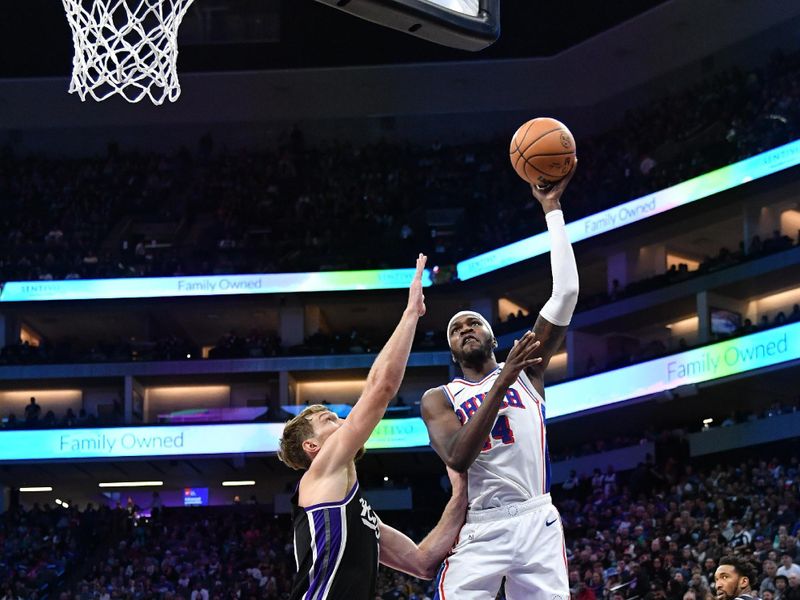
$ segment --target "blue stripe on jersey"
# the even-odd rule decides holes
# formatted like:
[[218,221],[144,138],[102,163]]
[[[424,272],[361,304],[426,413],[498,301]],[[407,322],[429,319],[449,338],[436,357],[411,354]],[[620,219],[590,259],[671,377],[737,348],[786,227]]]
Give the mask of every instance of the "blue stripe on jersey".
[[434,587],[435,588],[435,592],[434,596],[432,600],[442,600],[439,591],[439,587],[441,579],[446,563],[443,561],[437,574]]
[[[545,447],[544,451],[545,469],[546,476],[545,481],[545,488],[544,493],[549,493],[551,484],[551,466],[549,454],[549,448],[546,434],[545,436]],[[545,426],[546,418],[546,408],[544,403],[540,403],[540,406],[542,418],[542,425]]]

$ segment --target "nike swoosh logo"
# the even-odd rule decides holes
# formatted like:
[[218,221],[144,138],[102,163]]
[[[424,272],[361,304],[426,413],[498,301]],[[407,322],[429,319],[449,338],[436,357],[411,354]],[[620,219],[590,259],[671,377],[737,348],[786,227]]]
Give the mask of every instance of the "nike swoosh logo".
[[558,518],[556,518],[551,521],[546,521],[546,523],[545,523],[548,528],[550,526],[558,520]]
[[453,394],[453,397],[455,397],[461,393],[463,390],[464,392],[464,388],[462,388]]

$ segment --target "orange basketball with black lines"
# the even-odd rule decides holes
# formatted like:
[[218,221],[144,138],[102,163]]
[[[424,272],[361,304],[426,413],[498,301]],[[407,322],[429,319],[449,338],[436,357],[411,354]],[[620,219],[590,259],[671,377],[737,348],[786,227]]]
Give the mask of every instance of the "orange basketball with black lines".
[[569,174],[575,164],[576,148],[574,137],[567,127],[558,120],[547,117],[540,117],[528,121],[517,130],[512,138],[510,146],[510,160],[518,175],[530,184],[547,185],[557,182]]

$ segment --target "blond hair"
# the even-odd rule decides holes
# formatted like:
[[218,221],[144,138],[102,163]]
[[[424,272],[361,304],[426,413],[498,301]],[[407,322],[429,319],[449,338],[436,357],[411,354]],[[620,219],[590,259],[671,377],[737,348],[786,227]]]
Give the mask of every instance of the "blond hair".
[[303,470],[308,469],[311,463],[311,459],[302,447],[303,442],[315,434],[309,418],[314,414],[329,410],[325,405],[316,404],[309,406],[285,424],[282,436],[279,442],[278,459],[294,470]]

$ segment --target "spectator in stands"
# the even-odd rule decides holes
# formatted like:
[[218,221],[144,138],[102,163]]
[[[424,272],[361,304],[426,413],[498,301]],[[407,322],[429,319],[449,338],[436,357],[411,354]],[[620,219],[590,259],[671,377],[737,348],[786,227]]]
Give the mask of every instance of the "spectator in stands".
[[763,600],[763,595],[766,590],[770,590],[774,593],[776,589],[774,583],[774,579],[777,574],[777,564],[772,560],[768,559],[763,562],[762,568],[763,570],[763,576],[759,588],[759,595]]
[[38,423],[41,411],[41,406],[37,404],[35,397],[31,397],[29,404],[25,408],[25,422],[27,427],[35,427]]
[[606,498],[609,498],[617,494],[617,476],[613,465],[608,465],[607,470],[602,480],[603,486],[603,493]]
[[775,600],[787,600],[787,594],[789,586],[789,582],[788,578],[784,575],[776,575],[774,579],[775,589]]
[[794,574],[788,576],[788,585],[785,596],[786,600],[800,600],[800,575]]
[[[505,201],[501,218],[496,219],[497,198],[513,198],[520,186],[504,163],[506,139],[448,147],[387,142],[356,148],[345,141],[296,145],[281,136],[275,150],[225,150],[203,142],[194,154],[184,150],[172,155],[142,155],[115,148],[99,158],[73,159],[4,156],[0,170],[0,193],[8,218],[0,242],[0,280],[255,272],[295,269],[367,268],[401,262],[403,247],[425,241],[447,263],[530,235],[531,205]],[[733,68],[701,83],[633,109],[611,130],[580,140],[586,160],[573,184],[575,216],[585,215],[668,186],[799,137],[800,123],[796,110],[800,69],[796,52],[774,59],[754,70]],[[173,223],[193,223],[183,238],[154,240],[142,234],[125,239],[113,225],[143,216]],[[788,244],[782,234],[774,234],[750,252],[779,250]],[[456,215],[474,210],[482,226],[470,235],[463,235],[464,221]],[[420,207],[450,216],[429,222]],[[366,244],[381,251],[365,257],[357,249]],[[406,244],[380,244],[383,239],[406,239]],[[120,251],[100,251],[106,244]],[[307,235],[296,236],[300,224]]]
[[594,493],[598,493],[602,492],[604,483],[604,477],[599,468],[594,468],[591,480],[591,486]]
[[734,554],[739,554],[749,549],[752,537],[749,531],[745,529],[742,522],[736,520],[733,525],[733,534],[728,544]]
[[[800,304],[794,304],[791,312],[787,319],[789,323],[800,321]],[[798,243],[800,243],[800,236],[798,239]]]
[[792,574],[800,576],[800,565],[794,563],[794,555],[796,552],[796,548],[792,551],[785,551],[781,557],[781,566],[777,568],[776,575],[783,576],[789,578]]
[[66,412],[64,417],[62,421],[62,427],[75,427],[77,423],[77,418],[73,411],[73,410],[70,406]]
[[571,469],[567,478],[561,487],[570,498],[577,489],[579,485],[579,481],[576,470]]
[[41,426],[45,428],[51,428],[57,426],[57,420],[55,414],[52,410],[48,410],[45,415],[41,422]]

